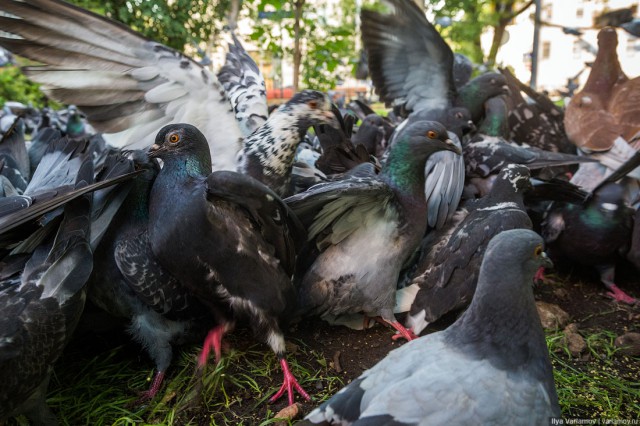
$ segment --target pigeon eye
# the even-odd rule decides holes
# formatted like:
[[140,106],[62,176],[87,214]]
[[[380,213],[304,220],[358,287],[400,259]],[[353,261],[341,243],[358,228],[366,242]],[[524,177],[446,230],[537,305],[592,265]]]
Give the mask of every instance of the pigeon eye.
[[427,132],[427,137],[431,139],[433,139],[437,138],[437,132],[431,130]]
[[169,136],[168,141],[173,144],[175,144],[179,142],[180,140],[180,135],[176,133],[174,133]]
[[534,251],[534,253],[535,257],[539,257],[542,253],[543,251],[543,247],[541,245],[537,245]]
[[308,106],[312,109],[317,109],[318,107],[318,102],[314,100],[308,102]]

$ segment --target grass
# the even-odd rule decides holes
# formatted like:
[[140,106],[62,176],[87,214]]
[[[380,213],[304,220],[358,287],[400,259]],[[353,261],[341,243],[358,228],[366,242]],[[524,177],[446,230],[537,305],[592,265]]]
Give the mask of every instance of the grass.
[[[254,341],[249,332],[240,330],[225,338],[233,349],[225,353],[219,365],[209,364],[201,375],[196,375],[195,361],[200,346],[190,346],[176,352],[165,382],[158,396],[149,405],[135,405],[138,393],[147,389],[153,378],[153,364],[135,343],[122,344],[112,349],[96,350],[90,355],[76,346],[66,353],[56,367],[50,385],[48,404],[58,415],[61,425],[90,424],[95,425],[267,425],[275,423],[274,415],[287,404],[284,396],[277,404],[271,405],[266,401],[281,385],[282,376],[275,356],[265,345],[248,343]],[[622,357],[613,343],[616,336],[613,332],[596,329],[580,329],[588,347],[580,358],[572,357],[563,342],[562,331],[548,331],[547,336],[562,413],[565,418],[598,419],[640,419],[640,358]],[[288,359],[292,370],[301,384],[315,399],[304,407],[308,410],[336,393],[349,378],[338,374],[331,368],[331,356],[322,353],[323,347],[312,348],[300,341],[289,342]],[[27,425],[26,419],[22,418],[7,424]]]
[[567,418],[598,419],[640,419],[640,359],[617,354],[618,349],[613,344],[616,335],[610,331],[583,332],[587,346],[586,352],[581,358],[572,358],[568,350],[562,343],[563,332],[551,332],[546,336],[554,369],[554,375],[563,416]]
[[[245,347],[246,343],[237,341],[238,337],[230,336],[228,340],[235,349],[230,350],[217,365],[209,364],[200,376],[196,375],[196,356],[200,347],[194,346],[177,353],[160,392],[151,404],[140,406],[135,404],[139,392],[149,388],[154,372],[145,356],[132,356],[132,351],[139,349],[133,344],[122,345],[89,359],[72,353],[65,357],[63,363],[58,364],[50,382],[48,404],[58,415],[61,425],[91,424],[96,425],[267,425],[275,422],[274,416],[279,410],[267,403],[268,398],[279,388],[282,378],[279,365],[274,355],[265,345],[257,344]],[[320,354],[299,343],[295,342],[292,356],[288,357],[290,367],[303,387],[312,393],[316,403],[336,393],[344,384],[340,378],[329,374],[328,361]],[[28,425],[26,419],[18,418],[17,425]],[[286,396],[276,406],[286,406]]]

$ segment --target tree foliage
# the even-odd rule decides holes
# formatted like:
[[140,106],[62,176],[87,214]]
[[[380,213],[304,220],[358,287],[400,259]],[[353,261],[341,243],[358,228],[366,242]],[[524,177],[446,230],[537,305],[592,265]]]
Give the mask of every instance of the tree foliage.
[[223,19],[214,19],[218,17],[224,17],[230,5],[230,0],[221,0],[213,2],[208,0],[109,0],[105,1],[91,0],[69,0],[74,4],[114,19],[130,27],[144,36],[181,51],[186,44],[198,44],[202,41],[208,41],[222,30],[223,24]]
[[[454,51],[464,54],[477,63],[486,63],[490,66],[494,65],[496,56],[502,40],[506,26],[513,18],[527,10],[533,2],[532,0],[449,0],[445,2],[441,0],[425,0],[425,8],[437,18],[447,18],[451,20],[451,25],[445,28],[439,28],[443,37],[449,40]],[[489,54],[485,57],[481,47],[480,38],[486,27],[494,27],[494,36]]]
[[7,101],[16,101],[39,108],[48,104],[48,101],[44,94],[39,90],[39,86],[27,79],[17,66],[8,66],[0,68],[0,107]]

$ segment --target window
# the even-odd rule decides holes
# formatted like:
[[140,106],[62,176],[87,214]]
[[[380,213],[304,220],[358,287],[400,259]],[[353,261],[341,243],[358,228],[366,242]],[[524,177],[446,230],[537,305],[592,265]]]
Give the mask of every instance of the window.
[[545,41],[542,45],[542,59],[548,59],[550,56],[551,44],[549,41]]
[[577,9],[576,10],[576,18],[583,18],[584,14],[584,10],[583,8],[579,8]]
[[543,14],[543,18],[547,20],[551,20],[552,18],[552,4],[545,4],[542,9]]

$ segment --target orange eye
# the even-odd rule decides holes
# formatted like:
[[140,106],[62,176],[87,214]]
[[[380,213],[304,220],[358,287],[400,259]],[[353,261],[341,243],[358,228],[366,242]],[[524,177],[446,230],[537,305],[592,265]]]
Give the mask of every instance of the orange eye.
[[437,138],[437,132],[431,130],[427,132],[427,134],[428,138],[433,139]]
[[535,257],[539,257],[542,253],[543,251],[543,247],[541,245],[537,245],[534,252]]
[[180,135],[176,133],[174,133],[170,135],[168,139],[170,143],[175,144],[179,142],[180,140]]
[[315,101],[309,101],[308,104],[310,108],[315,109],[318,107],[318,102],[314,100]]

